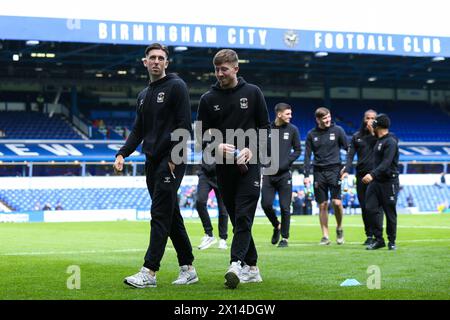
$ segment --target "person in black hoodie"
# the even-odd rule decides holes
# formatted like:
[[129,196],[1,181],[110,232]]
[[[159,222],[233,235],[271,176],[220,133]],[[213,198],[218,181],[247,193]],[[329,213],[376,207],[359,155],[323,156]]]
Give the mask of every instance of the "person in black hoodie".
[[207,164],[202,158],[202,163],[197,173],[198,177],[196,204],[196,209],[201,220],[205,235],[202,239],[201,243],[197,249],[204,250],[208,248],[217,241],[213,234],[213,229],[207,207],[208,196],[210,191],[213,189],[217,200],[218,210],[219,245],[219,249],[227,249],[227,245],[226,241],[228,236],[228,215],[217,184],[216,169],[215,162],[211,159],[213,163]]
[[339,126],[332,123],[330,110],[324,107],[320,107],[315,111],[315,115],[317,126],[308,132],[305,147],[304,172],[304,182],[305,186],[309,185],[310,181],[309,177],[311,168],[311,152],[314,156],[313,164],[314,170],[314,190],[315,198],[319,206],[319,216],[322,233],[321,245],[330,245],[328,226],[328,192],[330,192],[335,216],[337,224],[336,235],[337,233],[337,244],[340,245],[344,243],[344,239],[342,226],[343,210],[341,195],[341,183],[340,176],[341,166],[340,149],[347,150],[348,146],[347,138],[344,130]]
[[345,180],[350,172],[353,160],[355,154],[357,154],[356,175],[356,182],[357,194],[361,209],[365,232],[367,238],[363,245],[369,245],[374,241],[373,234],[368,219],[369,219],[366,207],[365,198],[367,188],[367,184],[362,182],[362,178],[373,169],[373,149],[376,142],[377,138],[371,125],[373,120],[377,117],[377,112],[371,109],[370,109],[365,112],[361,127],[352,137],[347,155],[346,164],[341,173],[341,180]]
[[[231,247],[231,254],[230,265],[225,275],[225,287],[236,288],[239,283],[256,282],[262,281],[257,262],[257,252],[251,231],[257,204],[260,194],[260,159],[254,146],[262,147],[257,143],[259,139],[245,138],[245,147],[239,146],[238,137],[235,131],[256,132],[264,136],[262,129],[270,129],[270,123],[266,103],[262,92],[257,86],[248,83],[241,77],[236,77],[239,70],[237,53],[230,49],[223,49],[216,53],[213,59],[217,83],[199,99],[198,120],[202,123],[201,139],[207,131],[218,131],[222,137],[221,141],[214,140],[217,144],[216,161],[216,170],[219,189],[233,226],[233,237]],[[230,136],[230,131],[235,132]],[[241,152],[236,148],[242,148]]]
[[383,214],[379,207],[382,207],[387,219],[386,228],[389,242],[388,247],[389,250],[396,250],[396,240],[397,218],[396,205],[399,189],[399,172],[398,168],[399,160],[399,153],[398,140],[396,136],[389,132],[390,120],[386,114],[379,114],[373,122],[372,126],[378,139],[375,145],[373,153],[374,157],[374,168],[362,178],[362,182],[368,185],[366,193],[366,207],[368,212],[370,224],[373,230],[375,239],[366,249],[369,250],[375,250],[386,246],[383,236]]
[[[269,175],[263,175],[263,181],[261,203],[263,210],[274,228],[271,241],[272,245],[278,243],[278,247],[287,247],[288,243],[290,223],[290,209],[292,193],[292,176],[290,170],[293,163],[300,155],[301,151],[300,136],[298,128],[294,125],[290,123],[292,116],[292,109],[290,105],[285,103],[278,103],[274,109],[276,116],[275,121],[271,123],[271,135],[274,136],[274,130],[278,130],[279,166],[277,172]],[[278,192],[281,212],[281,224],[278,220],[273,205],[276,191]],[[279,241],[280,237],[280,232],[282,237],[282,241]]]
[[156,287],[156,273],[159,269],[169,236],[176,251],[180,268],[179,277],[172,283],[177,285],[190,284],[198,281],[197,273],[192,265],[194,258],[190,241],[184,225],[177,199],[177,192],[185,172],[186,164],[175,159],[172,155],[172,149],[180,142],[170,138],[174,130],[183,129],[188,133],[192,131],[191,124],[191,113],[188,90],[184,81],[175,74],[166,74],[169,54],[168,48],[160,44],[154,43],[146,48],[143,63],[147,69],[150,77],[150,84],[138,94],[136,118],[132,130],[123,147],[117,152],[114,167],[117,171],[122,171],[125,158],[135,151],[139,144],[143,141],[142,150],[146,157],[145,168],[147,187],[152,200],[151,209],[151,223],[150,242],[144,260],[143,266],[139,272],[131,276],[125,278],[124,283],[135,288]]

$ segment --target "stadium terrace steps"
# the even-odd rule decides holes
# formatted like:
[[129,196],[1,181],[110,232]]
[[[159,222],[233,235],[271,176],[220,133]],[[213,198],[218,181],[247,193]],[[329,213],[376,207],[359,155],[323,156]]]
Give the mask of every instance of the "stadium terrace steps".
[[[149,210],[151,205],[151,201],[146,188],[87,188],[83,189],[29,189],[21,190],[17,189],[5,190],[0,190],[0,200],[14,211],[30,211],[41,210],[48,202],[53,210],[59,202],[65,210],[91,210],[114,209],[128,209]],[[428,185],[419,186],[405,185],[399,195],[397,208],[407,208],[407,196],[411,193],[415,204],[421,212],[437,211],[439,205],[445,204],[449,205],[450,193],[450,189],[448,186]],[[189,185],[181,186],[179,193],[180,207],[185,208],[195,208],[194,187]],[[293,190],[301,190],[304,186],[293,186]],[[214,207],[218,206],[214,196],[212,199]],[[277,196],[274,203],[275,208],[279,205]]]

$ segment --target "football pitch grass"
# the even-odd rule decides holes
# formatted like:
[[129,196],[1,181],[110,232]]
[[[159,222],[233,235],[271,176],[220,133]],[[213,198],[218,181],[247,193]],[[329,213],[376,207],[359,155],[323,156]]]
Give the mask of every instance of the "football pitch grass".
[[[184,219],[194,248],[195,264],[200,281],[190,286],[175,286],[170,283],[179,275],[176,256],[170,239],[157,276],[158,288],[134,289],[123,285],[123,277],[136,273],[142,264],[149,237],[149,222],[114,222],[58,223],[0,224],[0,300],[42,299],[149,300],[261,300],[361,299],[365,300],[382,299],[450,299],[450,214],[430,215],[398,215],[398,251],[389,251],[385,248],[368,252],[362,244],[365,239],[360,216],[344,216],[345,245],[338,246],[335,241],[335,219],[330,215],[331,246],[318,246],[321,235],[317,216],[292,216],[291,234],[288,248],[278,248],[270,243],[272,228],[266,218],[256,218],[253,232],[259,255],[259,265],[263,279],[262,283],[240,284],[236,290],[224,288],[224,274],[229,264],[229,250],[219,250],[216,244],[207,250],[199,251],[197,247],[203,234],[200,219]],[[380,270],[380,289],[368,289],[367,282],[372,283],[376,274],[367,270],[371,265]],[[80,271],[80,289],[68,289],[67,284],[76,284],[69,266],[78,266]],[[345,279],[357,279],[361,286],[345,287],[339,286]],[[217,231],[217,220],[213,219],[213,226]],[[231,235],[227,241],[230,247]]]

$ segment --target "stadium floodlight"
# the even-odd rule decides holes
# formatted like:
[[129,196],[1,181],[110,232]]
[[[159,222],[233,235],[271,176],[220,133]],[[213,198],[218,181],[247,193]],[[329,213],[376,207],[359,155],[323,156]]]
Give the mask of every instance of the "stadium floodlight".
[[20,58],[19,54],[13,54],[12,59],[14,61],[19,61]]
[[432,60],[433,62],[437,62],[444,61],[445,59],[445,57],[437,56],[438,57],[433,57]]
[[321,52],[317,52],[315,53],[315,57],[324,57],[328,56],[328,52],[322,51]]
[[432,84],[435,83],[435,80],[433,79],[429,79],[425,82],[428,84]]
[[373,82],[377,80],[377,77],[371,76],[373,77],[369,77],[368,80],[369,82]]
[[182,52],[188,50],[188,47],[184,46],[176,46],[174,49],[175,52]]
[[246,59],[240,59],[239,58],[238,63],[243,64],[250,63],[250,60]]
[[120,75],[126,75],[127,73],[127,71],[125,70],[119,70],[116,72]]
[[37,40],[27,40],[26,43],[27,46],[35,46],[39,44],[40,42]]

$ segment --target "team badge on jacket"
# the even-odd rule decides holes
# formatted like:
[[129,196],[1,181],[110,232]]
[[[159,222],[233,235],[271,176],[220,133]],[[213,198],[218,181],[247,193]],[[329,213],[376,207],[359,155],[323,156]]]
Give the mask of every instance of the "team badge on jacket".
[[335,140],[335,134],[334,133],[330,133],[330,140]]
[[240,105],[241,109],[247,109],[248,107],[248,99],[246,98],[241,98],[240,101]]
[[283,136],[284,140],[288,140],[289,138],[289,132],[285,132]]
[[219,105],[215,105],[213,106],[214,110],[215,111],[220,111],[220,106]]
[[164,92],[160,92],[159,94],[158,92],[157,99],[157,103],[163,103],[164,101],[165,94]]

